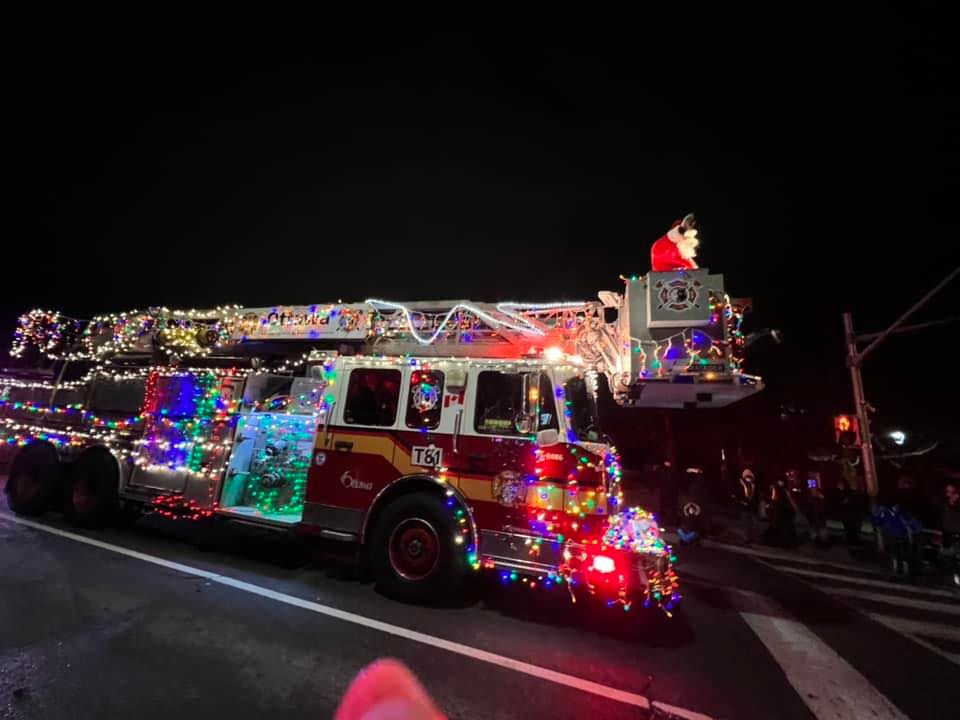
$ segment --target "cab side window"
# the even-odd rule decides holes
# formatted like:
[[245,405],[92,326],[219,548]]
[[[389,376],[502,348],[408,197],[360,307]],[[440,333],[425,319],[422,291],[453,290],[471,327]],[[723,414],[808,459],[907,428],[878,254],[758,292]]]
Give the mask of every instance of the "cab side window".
[[[89,410],[96,412],[134,414],[140,411],[144,406],[146,382],[144,378],[137,378],[117,380],[100,376],[95,379],[87,405]],[[58,393],[58,404],[63,401]]]
[[492,371],[484,371],[478,374],[475,421],[474,427],[478,433],[504,435],[519,435],[515,424],[522,407],[522,380],[520,374],[509,374]]
[[438,371],[414,370],[411,375],[406,414],[406,424],[407,428],[426,429],[436,429],[439,425],[441,417],[444,382],[444,374]]
[[[516,425],[522,414],[524,405],[523,398],[524,377],[520,374],[511,374],[485,370],[478,375],[476,410],[474,427],[478,433],[505,435],[522,435]],[[540,374],[536,430],[557,429],[558,425],[552,384],[546,374]],[[527,378],[528,382],[536,377],[536,373],[528,373]]]
[[399,403],[401,371],[390,369],[353,369],[350,374],[344,411],[344,421],[349,424],[380,426],[391,426],[395,422]]

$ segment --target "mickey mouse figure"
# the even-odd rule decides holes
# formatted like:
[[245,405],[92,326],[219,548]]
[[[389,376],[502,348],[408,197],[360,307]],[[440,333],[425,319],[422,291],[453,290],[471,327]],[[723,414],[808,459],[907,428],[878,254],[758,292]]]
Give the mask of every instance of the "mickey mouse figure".
[[668,232],[659,238],[651,247],[651,268],[653,272],[667,272],[671,271],[697,269],[699,265],[695,262],[696,250],[699,244],[698,233],[696,226],[696,219],[693,213],[689,213],[681,220],[675,221]]

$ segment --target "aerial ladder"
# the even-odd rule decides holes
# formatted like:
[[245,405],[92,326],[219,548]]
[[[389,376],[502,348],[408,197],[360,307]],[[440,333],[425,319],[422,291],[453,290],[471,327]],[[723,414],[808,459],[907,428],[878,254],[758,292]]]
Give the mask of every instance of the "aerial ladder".
[[141,357],[155,363],[158,355],[171,365],[198,357],[261,356],[272,348],[277,357],[328,350],[349,354],[405,355],[511,359],[540,354],[568,357],[605,377],[614,399],[623,406],[671,408],[722,407],[762,390],[762,380],[741,371],[746,339],[740,325],[751,301],[732,299],[724,290],[724,277],[704,269],[688,269],[623,278],[623,292],[600,291],[597,300],[549,302],[444,300],[400,302],[375,298],[353,303],[340,302],[249,308],[234,305],[205,310],[174,310],[162,308],[101,315],[88,320],[73,319],[57,312],[35,310],[20,317],[12,354],[38,353],[50,359],[115,364]]

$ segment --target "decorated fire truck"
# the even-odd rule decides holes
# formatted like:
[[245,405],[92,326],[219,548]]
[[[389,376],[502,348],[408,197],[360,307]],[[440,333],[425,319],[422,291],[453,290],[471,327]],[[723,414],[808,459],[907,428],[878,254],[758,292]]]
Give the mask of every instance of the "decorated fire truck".
[[672,553],[651,513],[624,504],[618,453],[601,427],[596,398],[602,383],[624,407],[706,407],[726,405],[761,389],[760,379],[741,373],[743,301],[730,300],[721,277],[693,266],[624,279],[623,292],[601,292],[597,301],[547,303],[443,301],[394,302],[378,299],[349,303],[182,311],[157,308],[80,320],[38,309],[21,317],[12,353],[45,361],[0,375],[0,440],[12,455],[6,489],[11,510],[28,516],[56,510],[80,525],[95,526],[144,513],[189,520],[216,518],[355,544],[379,584],[393,596],[424,600],[450,590],[479,570],[537,589],[598,597],[609,605],[628,609],[636,602],[670,611],[680,597]]

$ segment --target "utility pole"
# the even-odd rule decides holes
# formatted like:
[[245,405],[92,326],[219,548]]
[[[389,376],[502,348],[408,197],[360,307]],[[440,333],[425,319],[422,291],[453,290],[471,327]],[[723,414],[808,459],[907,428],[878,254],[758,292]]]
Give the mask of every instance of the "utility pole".
[[847,364],[850,370],[854,396],[855,410],[859,424],[865,483],[867,492],[871,505],[875,504],[878,493],[878,483],[870,427],[869,406],[865,397],[861,372],[862,358],[858,353],[856,345],[857,338],[854,332],[851,312],[844,312],[843,317],[845,335],[847,346]]
[[[862,455],[866,487],[871,505],[875,505],[878,492],[878,484],[869,418],[870,406],[865,397],[861,372],[864,359],[884,340],[893,333],[923,328],[936,323],[926,323],[910,327],[901,327],[905,321],[924,305],[945,286],[960,274],[960,265],[902,315],[883,332],[859,336],[854,333],[852,314],[845,311],[843,318],[847,351],[846,363],[850,370],[856,411],[860,427]],[[857,348],[857,341],[873,340],[861,353]]]

